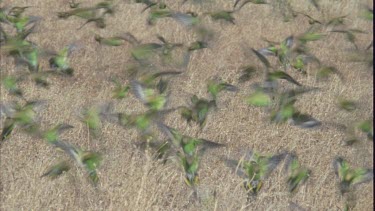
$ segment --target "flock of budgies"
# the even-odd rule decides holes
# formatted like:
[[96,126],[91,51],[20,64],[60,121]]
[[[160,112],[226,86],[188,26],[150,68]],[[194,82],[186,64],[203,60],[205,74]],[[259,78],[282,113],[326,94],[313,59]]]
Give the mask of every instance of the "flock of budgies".
[[[191,43],[174,43],[167,40],[161,35],[156,36],[158,42],[143,43],[130,32],[111,37],[104,37],[93,33],[92,38],[99,45],[114,47],[125,45],[131,45],[130,55],[133,62],[127,69],[128,75],[126,83],[115,77],[111,79],[115,86],[112,97],[118,103],[132,94],[145,106],[145,112],[139,113],[115,112],[112,101],[82,109],[77,117],[89,130],[94,139],[100,135],[103,121],[119,125],[125,129],[134,128],[138,131],[140,139],[139,147],[153,152],[153,157],[164,163],[174,160],[184,175],[184,181],[193,191],[199,201],[196,188],[199,184],[200,163],[206,151],[215,149],[226,145],[187,134],[164,122],[164,117],[176,111],[189,125],[196,124],[202,129],[209,123],[207,117],[222,106],[219,100],[221,91],[234,93],[239,91],[238,85],[224,81],[216,77],[207,82],[208,97],[191,96],[189,104],[171,108],[168,104],[171,93],[169,82],[183,75],[192,59],[191,55],[210,47],[215,34],[202,20],[207,17],[222,23],[222,31],[227,24],[236,24],[235,14],[252,4],[266,5],[270,4],[270,0],[234,0],[232,10],[219,10],[198,14],[192,11],[186,12],[172,10],[165,2],[156,0],[146,0],[122,1],[108,0],[85,7],[73,0],[69,2],[69,9],[56,13],[59,19],[82,19],[77,26],[77,30],[87,27],[106,28],[106,18],[117,14],[116,5],[124,2],[145,5],[140,13],[147,13],[148,17],[145,23],[151,27],[166,19],[172,19],[196,35],[196,41]],[[61,134],[74,126],[64,123],[57,123],[49,128],[42,128],[38,121],[39,111],[48,102],[41,100],[28,100],[19,84],[26,80],[34,81],[37,86],[47,89],[53,85],[52,76],[63,77],[75,77],[75,67],[70,62],[72,53],[83,46],[78,43],[72,43],[57,51],[47,50],[28,40],[28,36],[35,32],[43,18],[24,14],[30,6],[20,5],[5,5],[0,8],[0,38],[1,58],[5,60],[13,58],[19,71],[8,71],[1,68],[1,80],[2,94],[0,108],[2,127],[0,146],[12,141],[13,132],[25,132],[66,153],[72,159],[59,162],[47,169],[41,176],[56,179],[71,169],[74,162],[83,169],[94,186],[98,185],[100,167],[104,156],[99,152],[89,151],[60,138]],[[307,130],[319,128],[325,123],[306,113],[301,112],[296,103],[301,95],[311,92],[319,92],[321,88],[305,86],[292,77],[293,74],[309,74],[306,67],[314,67],[316,80],[327,81],[331,77],[337,77],[344,83],[347,79],[336,67],[324,64],[309,49],[310,43],[323,39],[330,33],[341,33],[353,47],[346,52],[351,62],[365,63],[369,69],[373,68],[373,42],[364,48],[356,44],[356,34],[374,33],[365,29],[350,28],[346,23],[347,14],[326,21],[294,10],[288,1],[275,0],[273,6],[278,6],[284,21],[289,21],[300,15],[308,20],[309,30],[297,35],[291,35],[279,41],[264,40],[267,45],[259,49],[244,47],[245,51],[256,58],[253,62],[262,66],[248,65],[241,69],[237,79],[237,84],[243,84],[262,74],[262,83],[254,83],[245,102],[250,106],[265,108],[270,124],[287,124]],[[248,201],[255,200],[271,173],[285,160],[284,171],[288,176],[287,182],[288,192],[295,193],[309,178],[312,171],[301,164],[295,152],[285,152],[274,155],[267,155],[254,151],[250,151],[239,160],[220,157],[224,163],[243,179],[243,187],[247,193]],[[373,180],[373,169],[365,167],[352,167],[344,157],[338,156],[332,163],[332,170],[337,176],[338,187],[342,195],[347,195],[359,184]],[[366,119],[350,125],[335,124],[348,135],[343,144],[349,147],[368,138],[370,145],[373,138],[373,126],[372,119]],[[352,112],[358,109],[357,101],[341,98],[337,102],[337,106],[345,112]],[[360,18],[373,22],[373,10],[364,5]],[[320,11],[320,6],[317,0],[305,1],[312,5],[315,10]],[[16,100],[4,101],[5,91]],[[184,0],[180,4],[193,4],[199,0]],[[345,203],[345,210],[353,209],[349,203]],[[46,67],[42,61],[48,61]],[[290,206],[298,207],[297,203]]]

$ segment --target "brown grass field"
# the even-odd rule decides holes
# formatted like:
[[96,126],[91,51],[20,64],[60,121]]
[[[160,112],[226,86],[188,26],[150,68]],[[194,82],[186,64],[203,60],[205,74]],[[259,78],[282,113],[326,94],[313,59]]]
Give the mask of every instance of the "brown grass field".
[[[326,81],[315,81],[316,70],[313,65],[307,67],[307,76],[291,70],[287,72],[304,86],[322,88],[317,92],[312,92],[301,96],[296,105],[300,111],[310,114],[323,123],[317,129],[303,129],[286,124],[274,124],[269,122],[269,114],[261,108],[248,105],[245,100],[252,92],[251,83],[261,82],[261,64],[254,54],[245,53],[244,49],[267,47],[263,37],[273,41],[281,41],[290,35],[299,35],[310,27],[305,17],[299,16],[288,22],[283,22],[281,14],[271,4],[265,5],[248,4],[234,14],[236,24],[213,20],[207,16],[203,18],[204,24],[215,32],[209,48],[193,52],[188,66],[184,73],[170,80],[170,107],[186,105],[192,95],[207,97],[207,80],[216,76],[238,87],[240,91],[233,93],[224,91],[218,95],[218,110],[209,114],[206,125],[202,130],[195,124],[188,125],[177,112],[169,113],[164,122],[190,136],[208,139],[226,145],[222,148],[210,150],[202,157],[199,170],[198,201],[193,196],[193,191],[184,182],[184,173],[176,162],[169,161],[164,164],[151,158],[150,153],[136,147],[140,137],[136,129],[128,129],[103,121],[99,137],[93,138],[88,129],[75,115],[83,107],[98,105],[103,102],[114,101],[116,110],[132,113],[144,111],[142,104],[131,94],[123,100],[110,99],[115,85],[109,81],[110,76],[117,76],[127,83],[126,66],[132,62],[129,51],[132,45],[127,44],[117,47],[102,46],[94,40],[94,33],[107,37],[130,32],[143,43],[157,42],[156,33],[173,42],[189,43],[196,40],[193,32],[170,18],[161,19],[153,26],[147,26],[146,21],[149,11],[141,12],[145,5],[120,1],[116,7],[113,15],[106,16],[107,26],[103,29],[96,28],[92,22],[80,30],[76,30],[84,21],[74,16],[63,21],[57,17],[57,12],[70,10],[67,0],[54,1],[34,0],[4,0],[1,6],[32,6],[24,14],[43,17],[36,30],[27,39],[46,49],[58,50],[71,43],[78,42],[81,48],[70,55],[70,63],[75,72],[73,77],[50,77],[51,86],[47,89],[38,87],[31,79],[21,83],[26,99],[40,99],[48,102],[39,113],[41,128],[48,128],[62,122],[75,126],[60,137],[84,149],[100,152],[103,156],[103,164],[98,168],[99,182],[96,188],[88,181],[86,172],[76,165],[70,170],[54,180],[40,176],[52,165],[68,157],[63,151],[59,151],[41,139],[36,138],[16,128],[10,137],[0,145],[0,210],[292,210],[288,203],[296,203],[305,210],[344,210],[344,198],[340,194],[332,163],[336,156],[342,156],[354,167],[373,168],[373,143],[364,139],[354,146],[342,146],[342,140],[346,138],[346,133],[331,127],[325,122],[348,123],[373,118],[373,70],[362,64],[347,61],[346,50],[354,48],[341,33],[329,33],[324,39],[308,44],[313,54],[325,65],[335,66],[345,77],[343,82],[335,74]],[[254,150],[263,154],[275,154],[284,151],[294,151],[298,156],[300,163],[312,172],[306,183],[300,186],[295,194],[289,194],[286,184],[287,175],[283,171],[283,161],[267,179],[255,200],[247,201],[246,192],[242,186],[243,179],[223,163],[222,158],[240,159],[247,150]],[[348,14],[345,21],[349,28],[358,28],[369,33],[356,35],[358,48],[363,49],[371,42],[373,35],[373,22],[358,18],[362,3],[373,8],[372,1],[346,0],[320,0],[321,12],[317,11],[307,0],[290,0],[293,9],[304,12],[320,20],[324,20]],[[200,14],[208,11],[233,9],[233,0],[211,0],[201,4],[189,1],[182,5],[180,0],[165,1],[169,8],[183,12],[194,11]],[[373,210],[373,182],[358,185],[354,192],[356,199],[354,210]],[[1,68],[3,73],[11,74],[28,70],[25,66],[15,67],[13,58],[1,53]],[[238,83],[240,68],[245,65],[254,65],[259,69],[258,76],[245,83]],[[339,96],[357,101],[360,107],[353,112],[342,111],[335,104]],[[1,103],[17,99],[2,88]],[[93,0],[82,0],[80,6],[88,6],[98,2]],[[42,59],[41,65],[47,68],[47,59]]]

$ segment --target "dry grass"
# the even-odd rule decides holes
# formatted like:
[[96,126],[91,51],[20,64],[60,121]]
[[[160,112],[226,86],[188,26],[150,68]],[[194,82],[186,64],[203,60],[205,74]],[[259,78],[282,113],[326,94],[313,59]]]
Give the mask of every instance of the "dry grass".
[[[75,113],[80,108],[108,100],[114,87],[107,79],[112,75],[122,75],[128,62],[130,45],[112,47],[98,46],[93,37],[94,32],[106,36],[116,35],[128,31],[144,42],[156,41],[155,34],[160,34],[170,41],[188,43],[194,41],[195,37],[172,19],[159,20],[154,27],[146,27],[147,12],[140,14],[143,5],[119,2],[115,15],[109,17],[106,29],[97,29],[91,24],[77,31],[82,21],[77,18],[59,20],[55,13],[68,10],[68,1],[16,0],[6,0],[2,5],[33,6],[25,13],[44,17],[37,32],[29,36],[30,40],[47,49],[57,50],[70,43],[77,41],[85,47],[73,54],[71,63],[76,72],[72,79],[62,78],[50,79],[54,82],[48,90],[38,88],[31,82],[24,85],[26,99],[46,99],[48,104],[41,114],[41,125],[46,128],[59,122],[71,124],[75,128],[63,134],[63,138],[86,149],[103,152],[104,162],[99,171],[100,181],[97,189],[92,187],[83,172],[77,168],[52,181],[40,177],[46,168],[66,156],[42,141],[15,130],[11,138],[0,147],[0,210],[288,210],[288,202],[292,201],[309,210],[339,210],[344,206],[338,190],[337,181],[331,164],[336,155],[344,156],[355,167],[369,167],[373,165],[373,144],[365,142],[355,147],[340,146],[345,135],[341,132],[327,128],[312,130],[305,130],[285,125],[270,124],[266,121],[267,115],[263,110],[246,105],[243,98],[251,92],[249,87],[257,78],[238,87],[242,90],[235,94],[224,92],[220,94],[218,111],[209,117],[206,127],[200,133],[197,127],[188,127],[176,113],[168,116],[166,123],[179,129],[188,134],[226,144],[225,148],[211,151],[205,155],[201,163],[198,191],[201,201],[194,200],[191,190],[183,183],[183,174],[173,161],[163,165],[150,159],[148,154],[134,147],[139,138],[135,129],[126,130],[110,123],[104,123],[101,136],[97,139],[90,138],[87,127],[76,118]],[[214,22],[206,17],[205,23],[216,31],[213,47],[193,54],[188,68],[184,74],[172,80],[171,106],[185,104],[191,95],[206,96],[206,80],[216,75],[236,85],[240,66],[251,64],[261,67],[256,58],[246,56],[242,50],[243,43],[255,48],[265,47],[266,43],[261,41],[261,37],[279,41],[290,35],[304,32],[308,27],[307,20],[300,16],[288,23],[282,22],[280,15],[274,13],[270,5],[255,5],[249,4],[235,15],[237,25]],[[327,82],[314,82],[313,75],[303,76],[297,73],[290,73],[304,85],[322,87],[321,92],[307,94],[299,100],[298,108],[324,122],[349,122],[373,116],[373,74],[362,65],[346,62],[343,51],[351,47],[340,34],[330,34],[326,39],[313,43],[312,50],[323,63],[335,66],[344,74],[347,80],[343,84],[336,76]],[[221,161],[219,157],[240,158],[247,148],[264,153],[276,153],[284,150],[295,151],[303,165],[311,169],[313,173],[306,184],[300,187],[297,194],[291,196],[286,189],[286,176],[278,167],[265,184],[256,201],[246,202],[246,195],[241,185],[242,180]],[[331,1],[321,1],[324,18],[349,14],[349,25],[372,33],[358,36],[358,47],[363,48],[371,41],[373,28],[372,23],[357,18],[360,2],[355,0]],[[193,10],[199,13],[216,8],[231,9],[233,1],[217,0],[214,8],[208,3],[198,5],[187,3],[182,6],[174,1],[168,1],[170,7],[182,11]],[[356,210],[373,210],[373,183],[358,186],[356,193],[357,201]],[[349,114],[338,110],[334,104],[337,95],[361,101],[361,109]],[[140,105],[132,96],[116,103],[116,111],[138,112]],[[315,16],[320,15],[308,3],[308,1],[291,1],[294,8]],[[8,72],[16,72],[12,59],[2,57],[0,66]],[[8,102],[12,97],[2,91],[2,101]],[[81,5],[91,5],[94,1],[85,0]]]

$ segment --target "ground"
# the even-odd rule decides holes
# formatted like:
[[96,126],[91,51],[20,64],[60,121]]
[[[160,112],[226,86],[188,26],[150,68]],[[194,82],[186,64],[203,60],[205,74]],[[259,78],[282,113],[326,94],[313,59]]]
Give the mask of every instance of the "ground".
[[[307,76],[291,70],[291,75],[304,86],[321,87],[321,91],[305,94],[297,103],[298,108],[323,122],[319,129],[302,129],[285,124],[277,125],[269,122],[268,115],[263,109],[246,104],[245,98],[252,92],[251,83],[260,82],[261,77],[256,77],[245,83],[237,83],[241,66],[252,64],[261,69],[262,65],[254,55],[250,55],[244,51],[251,48],[259,49],[268,45],[262,38],[280,42],[290,35],[297,35],[306,31],[309,26],[306,18],[299,16],[289,22],[283,22],[281,14],[270,5],[248,4],[234,14],[235,24],[214,21],[204,17],[204,23],[215,31],[214,40],[209,48],[192,53],[188,67],[183,74],[171,80],[170,106],[186,105],[193,94],[207,98],[206,88],[207,80],[216,76],[239,87],[240,91],[235,93],[223,92],[219,94],[218,109],[211,113],[203,130],[194,124],[190,126],[175,112],[167,116],[165,123],[181,130],[185,134],[214,141],[227,146],[208,151],[201,160],[198,190],[199,201],[193,197],[192,190],[184,182],[184,174],[175,162],[161,163],[150,158],[149,154],[135,146],[140,136],[135,129],[128,129],[103,121],[100,137],[92,138],[88,129],[76,116],[78,109],[110,101],[114,86],[109,79],[113,75],[119,76],[126,82],[125,68],[131,61],[129,51],[131,47],[128,43],[119,47],[100,46],[93,38],[94,32],[103,36],[114,36],[128,31],[143,42],[156,42],[156,34],[163,35],[168,41],[187,43],[195,41],[193,33],[172,19],[160,19],[153,27],[146,24],[148,12],[140,13],[144,5],[119,1],[113,16],[107,16],[107,27],[99,30],[92,23],[77,31],[83,21],[75,17],[64,20],[57,18],[57,12],[69,10],[68,1],[16,0],[6,0],[0,5],[32,6],[24,13],[43,17],[35,33],[31,34],[28,39],[47,49],[58,50],[73,42],[79,43],[80,49],[72,53],[70,62],[76,73],[71,79],[58,77],[49,79],[52,83],[49,89],[39,88],[32,81],[21,84],[27,99],[43,99],[48,103],[40,113],[41,126],[47,128],[58,123],[64,122],[75,127],[62,134],[64,140],[88,150],[97,151],[103,153],[103,163],[98,170],[100,180],[96,189],[88,181],[85,173],[78,166],[54,180],[40,177],[47,168],[67,156],[41,140],[15,129],[12,136],[0,146],[0,210],[225,210],[289,210],[289,203],[293,202],[307,210],[343,210],[344,199],[339,193],[338,180],[333,170],[332,163],[336,156],[343,156],[352,166],[370,168],[373,164],[373,143],[365,140],[354,146],[341,146],[346,134],[329,126],[327,122],[348,123],[373,117],[373,70],[369,70],[365,65],[346,61],[346,50],[354,48],[340,33],[330,33],[323,39],[309,44],[310,49],[324,64],[334,66],[345,76],[344,82],[334,75],[327,81],[316,81],[313,67],[308,68]],[[286,177],[280,165],[266,181],[256,200],[247,201],[241,178],[222,161],[226,158],[239,159],[249,150],[254,150],[263,154],[274,154],[284,151],[294,151],[302,164],[312,171],[309,179],[294,195],[287,192]],[[357,44],[362,50],[370,43],[373,35],[372,22],[358,18],[361,5],[368,4],[372,9],[372,1],[334,0],[320,1],[321,12],[317,11],[307,0],[292,0],[291,4],[295,10],[303,11],[314,17],[324,20],[348,14],[347,25],[353,28],[359,28],[369,33],[357,35]],[[194,11],[198,13],[222,9],[231,11],[234,1],[215,0],[200,4],[189,1],[182,5],[180,1],[165,1],[168,6],[177,11]],[[355,190],[356,202],[355,210],[373,210],[373,182],[359,185]],[[132,94],[125,100],[113,100],[117,111],[140,112],[142,106]],[[360,102],[360,107],[354,112],[342,111],[335,105],[338,95]],[[11,74],[25,67],[15,67],[13,59],[1,53],[1,68]],[[2,89],[0,101],[5,102],[15,98]],[[92,5],[99,1],[80,1],[82,6]],[[42,65],[47,66],[46,58]]]

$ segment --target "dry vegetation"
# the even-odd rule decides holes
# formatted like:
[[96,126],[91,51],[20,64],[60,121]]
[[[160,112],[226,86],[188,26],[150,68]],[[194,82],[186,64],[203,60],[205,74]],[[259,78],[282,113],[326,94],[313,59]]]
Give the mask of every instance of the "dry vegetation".
[[[320,30],[326,37],[307,44],[311,52],[326,66],[334,66],[344,77],[343,82],[338,75],[332,75],[326,80],[316,80],[318,65],[308,64],[305,68],[307,75],[291,69],[286,72],[305,87],[320,87],[318,91],[307,93],[299,97],[295,106],[300,111],[311,115],[323,124],[315,128],[298,128],[287,123],[277,124],[270,122],[269,113],[262,108],[247,104],[245,99],[255,91],[250,86],[256,82],[261,83],[264,66],[250,48],[259,49],[269,46],[262,38],[280,42],[291,35],[297,36],[305,32],[310,26],[306,17],[300,15],[285,23],[276,2],[289,2],[294,10],[303,12],[322,21],[345,15],[345,28],[356,28],[367,32],[355,34],[358,49],[365,49],[373,38],[373,22],[359,17],[363,4],[373,8],[372,1],[344,0],[319,0],[320,12],[307,0],[280,1],[268,0],[269,4],[247,4],[234,14],[235,24],[202,16],[203,24],[215,33],[207,48],[192,52],[187,66],[180,75],[170,77],[168,88],[170,92],[168,108],[187,105],[193,95],[208,99],[207,82],[215,76],[239,88],[237,92],[220,91],[217,101],[217,109],[210,112],[203,130],[195,123],[188,124],[176,110],[165,116],[164,123],[179,130],[185,135],[210,140],[226,146],[209,150],[201,156],[199,171],[199,182],[196,186],[198,201],[193,189],[184,183],[185,174],[173,156],[164,163],[153,158],[151,149],[145,150],[137,146],[145,140],[136,128],[126,128],[103,120],[97,136],[76,116],[82,108],[95,106],[112,101],[116,111],[131,113],[142,113],[147,108],[130,92],[125,99],[118,100],[111,98],[116,85],[109,79],[116,76],[122,84],[130,84],[129,75],[126,71],[130,64],[136,64],[130,53],[132,45],[128,43],[115,47],[100,45],[94,38],[94,33],[107,38],[129,32],[143,43],[158,42],[156,35],[162,35],[168,42],[189,44],[199,39],[194,32],[171,18],[161,18],[152,27],[146,24],[150,10],[141,13],[145,5],[127,1],[116,1],[113,15],[105,16],[106,28],[97,28],[93,22],[77,30],[85,21],[77,17],[59,19],[56,13],[70,10],[68,0],[55,1],[33,0],[4,0],[0,6],[31,6],[23,14],[42,17],[34,31],[26,38],[41,48],[57,51],[74,42],[79,47],[68,57],[75,74],[71,77],[53,75],[47,79],[51,84],[47,89],[37,86],[33,80],[25,80],[18,84],[27,100],[43,100],[47,102],[37,112],[39,128],[45,130],[64,122],[74,127],[61,134],[60,138],[83,149],[101,153],[103,160],[97,171],[99,179],[96,187],[88,180],[86,172],[77,165],[54,180],[42,176],[49,167],[63,160],[69,160],[69,155],[35,135],[27,133],[18,127],[0,144],[0,210],[292,210],[343,210],[346,198],[340,194],[339,181],[332,164],[338,156],[343,157],[353,167],[369,168],[373,166],[373,143],[364,137],[356,144],[344,147],[341,142],[349,137],[346,132],[334,126],[339,123],[347,125],[373,118],[373,69],[362,63],[348,61],[348,50],[355,49],[354,45],[346,40],[343,34],[330,32],[326,29]],[[246,191],[243,187],[243,179],[224,163],[225,159],[240,159],[250,150],[271,155],[287,151],[296,153],[300,164],[311,171],[309,178],[293,193],[288,193],[287,175],[283,170],[283,160],[266,180],[256,198],[247,199]],[[200,15],[206,12],[233,9],[234,1],[220,0],[195,1],[189,0],[183,4],[179,1],[163,1],[171,10],[183,12],[193,11]],[[351,193],[356,198],[353,210],[373,210],[373,182],[358,185]],[[29,72],[26,65],[15,65],[15,60],[2,49],[1,54],[1,77]],[[256,69],[255,76],[245,83],[238,83],[242,66],[253,65]],[[354,100],[359,107],[350,113],[338,108],[337,101],[339,97]],[[24,102],[18,97],[12,95],[1,85],[1,104],[13,101]],[[45,70],[49,69],[48,60],[50,56],[40,58],[40,65]],[[100,1],[81,0],[79,7],[91,6]],[[268,57],[273,67],[278,67],[277,59]],[[294,87],[282,80],[280,87]],[[294,208],[291,203],[299,204],[300,209]],[[5,31],[12,28],[3,23]]]

